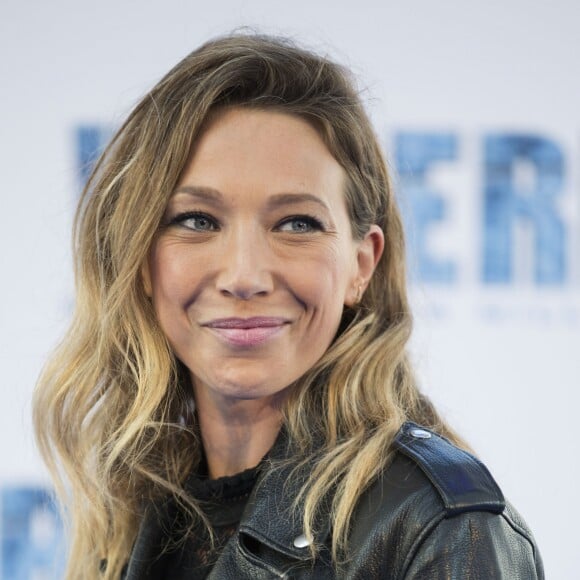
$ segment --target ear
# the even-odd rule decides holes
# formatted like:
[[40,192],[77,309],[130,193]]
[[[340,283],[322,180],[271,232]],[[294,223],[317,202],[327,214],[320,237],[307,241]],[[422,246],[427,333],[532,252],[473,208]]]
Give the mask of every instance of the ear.
[[384,233],[378,225],[372,225],[369,229],[364,238],[359,243],[356,254],[356,268],[351,287],[347,293],[345,305],[352,306],[359,302],[369,283],[375,269],[382,255],[384,248]]
[[152,298],[152,286],[150,268],[148,259],[146,259],[141,267],[141,278],[144,290],[146,295],[150,298]]

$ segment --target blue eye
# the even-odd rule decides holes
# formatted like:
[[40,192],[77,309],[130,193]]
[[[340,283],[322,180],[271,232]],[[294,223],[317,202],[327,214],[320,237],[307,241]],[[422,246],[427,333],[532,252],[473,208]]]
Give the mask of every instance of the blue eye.
[[180,214],[176,216],[170,221],[170,225],[178,225],[194,231],[201,231],[205,232],[210,231],[215,231],[219,230],[219,226],[214,218],[207,214],[202,212],[185,212],[187,213]]
[[280,231],[298,233],[310,233],[316,231],[322,231],[324,228],[322,223],[318,219],[311,216],[300,215],[287,218],[281,222],[277,229]]

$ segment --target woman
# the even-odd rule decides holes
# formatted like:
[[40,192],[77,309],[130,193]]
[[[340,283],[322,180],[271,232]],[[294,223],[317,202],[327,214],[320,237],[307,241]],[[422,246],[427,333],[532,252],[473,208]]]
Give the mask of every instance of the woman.
[[405,352],[412,325],[406,293],[402,226],[377,140],[347,72],[337,65],[281,39],[236,34],[207,43],[180,62],[135,108],[100,160],[87,185],[76,220],[77,303],[72,327],[41,378],[34,401],[38,440],[67,504],[72,525],[68,578],[387,578],[543,578],[541,562],[531,534],[486,471],[418,390]]

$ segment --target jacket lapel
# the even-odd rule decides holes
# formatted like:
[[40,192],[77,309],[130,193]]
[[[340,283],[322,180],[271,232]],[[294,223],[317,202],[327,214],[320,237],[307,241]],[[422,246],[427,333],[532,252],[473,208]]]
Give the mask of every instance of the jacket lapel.
[[132,550],[126,573],[121,580],[151,580],[163,577],[160,568],[159,557],[162,553],[165,536],[162,518],[158,514],[163,512],[154,504],[150,504],[146,510],[143,518],[140,524],[136,540]]

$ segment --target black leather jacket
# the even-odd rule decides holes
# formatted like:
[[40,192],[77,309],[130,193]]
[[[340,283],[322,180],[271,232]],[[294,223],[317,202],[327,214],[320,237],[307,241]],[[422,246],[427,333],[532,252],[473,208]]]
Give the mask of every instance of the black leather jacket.
[[[328,550],[331,531],[328,519],[322,516],[317,527],[316,541],[326,546],[313,561],[303,535],[301,518],[290,519],[288,514],[300,482],[299,476],[288,479],[292,466],[264,473],[253,491],[239,526],[238,534],[230,539],[208,578],[223,580],[255,580],[281,578],[325,580],[330,579],[438,580],[491,579],[532,580],[544,578],[540,555],[531,533],[519,515],[505,500],[499,488],[484,465],[478,460],[432,432],[409,422],[402,427],[394,442],[397,452],[394,460],[375,483],[362,495],[352,521],[348,561],[337,570],[331,563]],[[156,559],[162,532],[151,510],[143,519],[126,573],[126,580],[154,580],[166,578]],[[277,442],[271,455],[281,457],[286,447]]]

